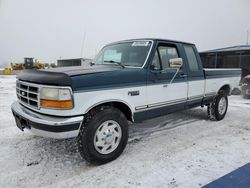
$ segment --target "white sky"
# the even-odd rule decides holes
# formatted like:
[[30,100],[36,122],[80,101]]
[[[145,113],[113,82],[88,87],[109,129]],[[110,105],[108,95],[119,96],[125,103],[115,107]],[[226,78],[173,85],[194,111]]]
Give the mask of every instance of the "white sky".
[[[45,62],[55,62],[60,58],[76,58],[81,56],[92,58],[104,44],[115,41],[132,38],[152,37],[174,39],[195,43],[200,51],[228,46],[246,44],[246,33],[248,29],[250,33],[250,0],[140,0],[107,0],[103,1],[91,0],[0,0],[0,67],[5,66],[11,62],[22,62],[24,57],[34,57]],[[86,35],[82,55],[81,50],[84,36],[84,32]]]

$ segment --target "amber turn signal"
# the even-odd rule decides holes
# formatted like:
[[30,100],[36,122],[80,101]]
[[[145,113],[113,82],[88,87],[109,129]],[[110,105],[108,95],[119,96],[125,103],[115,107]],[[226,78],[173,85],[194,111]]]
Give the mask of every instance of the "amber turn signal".
[[72,100],[68,100],[62,101],[51,100],[41,99],[40,102],[41,107],[50,108],[66,109],[70,109],[74,107],[73,106]]

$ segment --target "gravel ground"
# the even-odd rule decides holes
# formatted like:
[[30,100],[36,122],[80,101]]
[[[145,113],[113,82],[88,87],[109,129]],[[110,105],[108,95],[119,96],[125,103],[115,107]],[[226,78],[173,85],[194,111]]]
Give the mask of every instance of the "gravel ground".
[[225,119],[219,122],[213,122],[207,119],[206,108],[197,108],[190,110],[161,117],[138,124],[131,125],[129,143],[123,154],[116,160],[107,164],[99,166],[93,166],[86,163],[78,154],[74,139],[62,140],[57,140],[38,137],[26,131],[22,132],[17,129],[10,110],[11,103],[16,100],[15,91],[15,76],[0,76],[0,166],[0,187],[68,187],[180,187],[191,188],[200,187],[234,170],[250,161],[250,126],[249,122],[250,118],[250,100],[243,99],[239,96],[233,96],[229,97],[230,105]]

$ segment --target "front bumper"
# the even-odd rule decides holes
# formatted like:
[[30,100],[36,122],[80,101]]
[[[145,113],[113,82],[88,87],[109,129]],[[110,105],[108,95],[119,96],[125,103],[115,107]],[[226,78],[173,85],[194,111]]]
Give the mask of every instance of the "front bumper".
[[33,133],[39,136],[46,137],[62,139],[67,138],[72,138],[77,136],[79,132],[80,127],[83,120],[83,116],[67,117],[62,117],[46,115],[41,114],[33,111],[23,106],[17,101],[12,104],[11,108],[16,121],[17,126],[22,130],[26,129],[25,128],[29,130]]

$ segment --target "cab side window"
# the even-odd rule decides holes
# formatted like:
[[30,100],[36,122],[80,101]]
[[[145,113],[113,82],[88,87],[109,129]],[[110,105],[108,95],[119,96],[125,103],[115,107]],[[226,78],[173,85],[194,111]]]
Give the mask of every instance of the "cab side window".
[[199,66],[194,50],[192,46],[185,45],[184,48],[187,58],[188,62],[188,66],[190,70],[190,71],[195,72],[200,70],[199,67]]
[[151,70],[163,70],[169,68],[169,60],[173,58],[178,58],[179,56],[176,47],[172,46],[160,46],[162,45],[158,46],[157,51],[156,50],[155,55],[151,65]]

